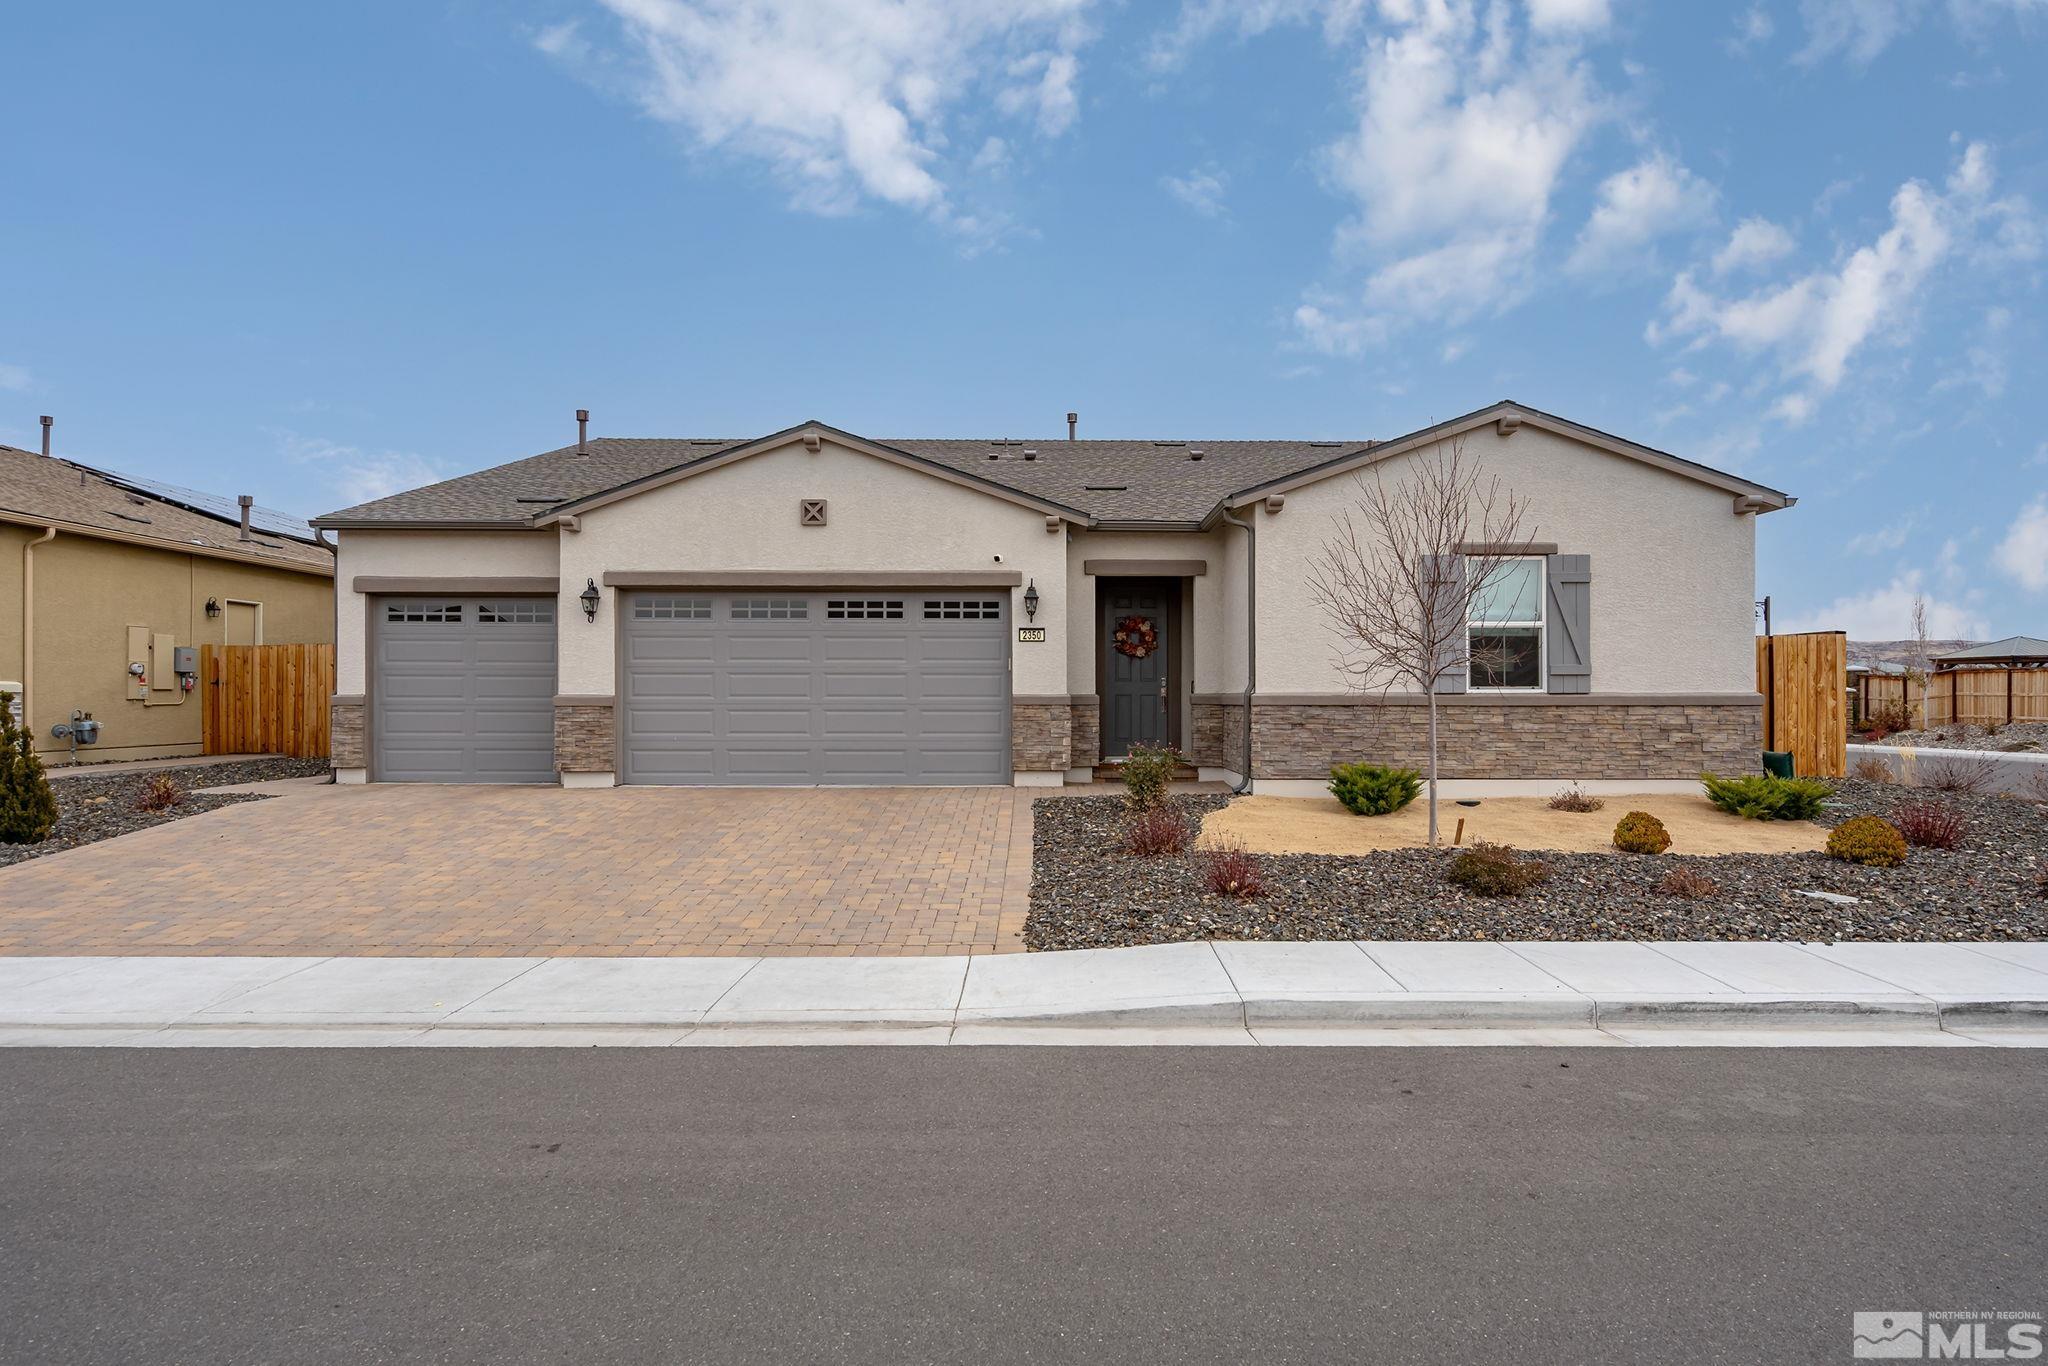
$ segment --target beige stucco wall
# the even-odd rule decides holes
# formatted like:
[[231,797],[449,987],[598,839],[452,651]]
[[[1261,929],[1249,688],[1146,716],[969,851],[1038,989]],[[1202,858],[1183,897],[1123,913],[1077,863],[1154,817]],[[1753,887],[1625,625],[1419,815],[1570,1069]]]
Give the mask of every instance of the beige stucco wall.
[[[1731,493],[1526,425],[1508,437],[1485,426],[1467,436],[1463,453],[1529,502],[1521,539],[1557,543],[1560,552],[1591,556],[1593,692],[1599,693],[1745,693],[1753,691],[1754,516],[1736,516]],[[1325,694],[1346,691],[1327,621],[1306,592],[1307,569],[1333,530],[1335,514],[1356,500],[1356,482],[1347,474],[1291,491],[1278,515],[1259,511],[1259,691],[1272,694]],[[1388,480],[1398,479],[1402,454],[1384,466]]]
[[337,693],[361,695],[366,689],[367,601],[350,587],[356,576],[451,577],[555,577],[559,542],[554,530],[531,532],[441,531],[432,532],[346,531],[336,533],[339,546],[337,581],[341,604],[337,625]]
[[[797,442],[583,513],[580,531],[562,533],[560,547],[562,593],[559,690],[565,694],[614,694],[617,590],[607,589],[595,624],[570,602],[590,578],[602,585],[605,571],[743,571],[958,572],[1013,570],[1036,584],[1041,603],[1034,625],[1048,629],[1045,643],[1013,644],[1013,693],[1050,696],[1067,692],[1068,581],[1064,534],[1046,531],[1045,513],[829,442],[813,455]],[[826,527],[799,526],[799,500],[822,497],[829,503]],[[1010,591],[1015,622],[1022,625],[1021,586]]]
[[1192,578],[1192,598],[1186,606],[1192,637],[1186,642],[1193,669],[1185,691],[1204,693],[1242,686],[1240,672],[1233,674],[1230,634],[1242,631],[1240,587],[1232,579],[1233,564],[1227,540],[1241,537],[1242,533],[1226,528],[1209,532],[1073,531],[1068,545],[1068,619],[1076,624],[1067,637],[1067,692],[1090,696],[1097,690],[1097,660],[1101,646],[1096,628],[1096,581],[1083,569],[1087,560],[1200,560],[1207,563],[1207,574]]
[[[40,751],[55,756],[70,748],[49,736],[49,728],[75,710],[90,712],[102,725],[100,744],[83,753],[100,760],[198,753],[201,746],[201,702],[196,692],[169,694],[179,700],[152,706],[127,699],[127,627],[173,634],[180,647],[224,643],[226,617],[207,619],[203,607],[208,598],[260,602],[265,643],[321,642],[330,639],[333,600],[331,579],[227,560],[62,533],[53,541],[35,548],[35,675],[31,683],[31,727]],[[0,680],[20,679],[22,648],[22,546],[38,533],[16,526],[0,524]]]

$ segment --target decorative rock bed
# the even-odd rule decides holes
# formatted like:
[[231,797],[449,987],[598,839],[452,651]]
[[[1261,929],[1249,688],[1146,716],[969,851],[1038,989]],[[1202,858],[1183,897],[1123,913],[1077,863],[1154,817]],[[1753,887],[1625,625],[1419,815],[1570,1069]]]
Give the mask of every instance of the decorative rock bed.
[[[160,769],[151,771],[95,774],[88,771],[51,779],[60,817],[49,838],[37,844],[0,844],[0,868],[242,802],[264,799],[262,794],[209,792],[205,789],[280,779],[325,775],[329,770],[328,761],[281,758]],[[140,811],[136,802],[156,776],[167,774],[186,792],[182,802],[161,812]]]
[[[1910,800],[1942,800],[1966,812],[1970,827],[1956,851],[1916,848],[1903,866],[1889,870],[1848,865],[1819,853],[1683,856],[1531,852],[1549,865],[1550,879],[1521,897],[1491,899],[1468,894],[1442,880],[1451,850],[1405,849],[1355,856],[1261,855],[1266,894],[1240,901],[1202,891],[1197,856],[1137,858],[1122,851],[1123,804],[1119,796],[1042,801],[1036,806],[1031,909],[1023,937],[1031,949],[1071,949],[1200,940],[2031,940],[2048,939],[2048,898],[2036,892],[2035,877],[2048,863],[2048,808],[2010,797],[1966,797],[1850,780],[1840,783],[1821,823],[1831,826],[1858,814],[1890,815]],[[1719,893],[1696,902],[1658,895],[1652,887],[1681,862],[1717,880]],[[1175,798],[1192,821],[1230,800],[1220,795]],[[1815,891],[1858,898],[1854,906],[1798,894]]]

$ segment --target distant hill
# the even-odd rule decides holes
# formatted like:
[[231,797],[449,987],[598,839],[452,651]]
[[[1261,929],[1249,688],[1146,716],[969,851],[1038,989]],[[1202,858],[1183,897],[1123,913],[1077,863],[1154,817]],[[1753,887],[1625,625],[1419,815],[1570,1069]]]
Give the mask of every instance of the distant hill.
[[[1847,643],[1848,662],[1853,663],[1885,663],[1906,665],[1917,663],[1920,646],[1913,640],[1872,641],[1851,641]],[[1969,640],[1933,640],[1928,643],[1928,652],[1932,657],[1967,647],[1978,642]]]

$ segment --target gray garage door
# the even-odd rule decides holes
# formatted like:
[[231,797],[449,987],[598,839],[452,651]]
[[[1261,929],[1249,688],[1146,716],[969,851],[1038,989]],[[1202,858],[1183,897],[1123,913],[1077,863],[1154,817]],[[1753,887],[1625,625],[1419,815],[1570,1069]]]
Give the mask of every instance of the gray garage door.
[[374,656],[371,686],[372,778],[379,781],[467,783],[541,783],[554,781],[552,700],[556,677],[555,603],[553,598],[394,598],[377,598],[373,615]]
[[621,698],[623,782],[684,785],[979,784],[1009,782],[1007,594],[865,592],[861,594],[719,594],[635,593],[626,598]]

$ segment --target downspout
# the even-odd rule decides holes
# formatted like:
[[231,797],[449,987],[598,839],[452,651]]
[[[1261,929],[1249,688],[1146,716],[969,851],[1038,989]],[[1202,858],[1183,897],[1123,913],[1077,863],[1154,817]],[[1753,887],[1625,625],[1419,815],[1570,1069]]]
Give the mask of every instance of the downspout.
[[1256,681],[1256,635],[1257,611],[1256,588],[1256,530],[1252,520],[1234,517],[1226,507],[1219,510],[1220,520],[1245,532],[1247,540],[1246,589],[1246,676],[1243,697],[1243,765],[1240,783],[1232,789],[1234,795],[1244,795],[1252,790],[1253,729],[1252,707]]
[[41,535],[24,543],[22,578],[22,656],[21,701],[23,727],[29,737],[30,746],[33,751],[35,732],[31,701],[34,672],[34,600],[33,553],[36,547],[51,542],[57,535],[57,527],[51,525],[45,527]]

